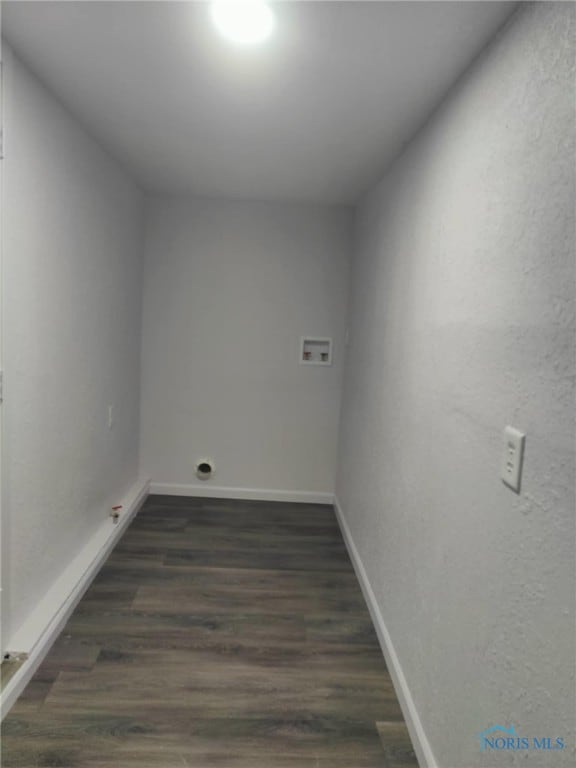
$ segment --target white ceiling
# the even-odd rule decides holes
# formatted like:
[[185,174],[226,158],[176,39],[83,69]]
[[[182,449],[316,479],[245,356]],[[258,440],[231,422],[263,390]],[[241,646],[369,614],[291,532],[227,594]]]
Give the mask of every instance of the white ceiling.
[[277,29],[274,38],[258,49],[235,48],[218,37],[210,24],[206,2],[140,1],[3,2],[3,32],[20,56],[147,189],[217,196],[349,203],[376,181],[458,77],[514,9],[515,2],[276,2]]

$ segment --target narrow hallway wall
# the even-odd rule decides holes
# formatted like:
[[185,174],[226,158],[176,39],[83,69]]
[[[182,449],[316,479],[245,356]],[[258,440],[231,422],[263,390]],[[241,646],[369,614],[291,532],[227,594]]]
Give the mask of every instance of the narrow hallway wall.
[[[140,190],[14,55],[4,50],[6,88],[3,220],[5,399],[5,476],[10,556],[8,594],[10,627],[7,637],[14,635],[73,558],[108,517],[109,506],[135,482],[138,475],[139,376],[143,210]],[[109,405],[114,409],[109,428]]]
[[[574,765],[574,386],[574,133],[574,4],[542,3],[524,5],[461,81],[361,207],[357,223],[358,242],[352,265],[351,339],[346,368],[337,497],[397,657],[422,728],[440,768],[472,768],[521,765],[542,768]],[[495,724],[515,727],[517,737],[565,738],[566,750],[482,752],[478,733]],[[499,475],[503,428],[509,424],[527,433],[523,483],[519,496],[506,487]]]

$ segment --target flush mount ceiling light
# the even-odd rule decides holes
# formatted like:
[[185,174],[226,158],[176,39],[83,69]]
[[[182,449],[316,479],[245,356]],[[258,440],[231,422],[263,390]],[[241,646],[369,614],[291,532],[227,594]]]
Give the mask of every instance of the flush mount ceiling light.
[[223,37],[239,45],[254,45],[264,42],[271,34],[274,28],[274,16],[268,4],[263,0],[212,0],[210,6],[211,18],[216,28]]

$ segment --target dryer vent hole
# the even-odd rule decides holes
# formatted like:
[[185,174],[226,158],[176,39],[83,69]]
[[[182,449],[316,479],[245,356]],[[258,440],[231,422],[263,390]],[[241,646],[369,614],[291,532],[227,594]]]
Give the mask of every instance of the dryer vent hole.
[[208,479],[212,476],[213,470],[213,466],[210,462],[202,461],[196,467],[196,474],[199,479],[204,480]]

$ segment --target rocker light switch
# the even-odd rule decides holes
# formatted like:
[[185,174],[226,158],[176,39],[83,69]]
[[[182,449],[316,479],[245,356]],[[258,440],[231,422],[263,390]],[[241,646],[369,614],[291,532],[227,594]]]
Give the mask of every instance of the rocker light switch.
[[507,426],[504,431],[504,440],[501,464],[501,477],[504,483],[518,493],[520,489],[521,477],[525,439],[525,434],[512,427]]

